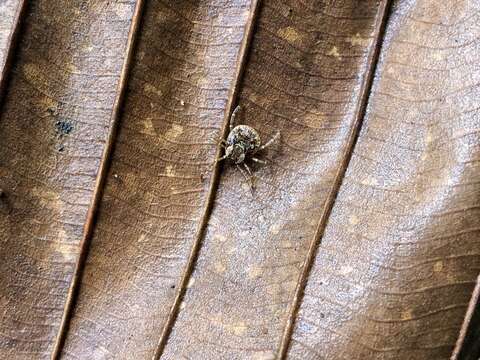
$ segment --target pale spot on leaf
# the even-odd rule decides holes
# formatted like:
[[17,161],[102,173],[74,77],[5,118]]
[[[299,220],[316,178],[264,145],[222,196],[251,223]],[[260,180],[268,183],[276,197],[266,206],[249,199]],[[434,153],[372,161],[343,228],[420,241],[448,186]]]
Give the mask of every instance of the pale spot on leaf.
[[168,177],[171,177],[175,176],[175,172],[172,165],[167,165],[165,169],[166,173],[167,178]]
[[275,235],[279,233],[281,228],[280,224],[276,223],[274,224],[272,224],[269,229],[270,233],[274,234]]
[[70,73],[74,73],[78,72],[78,69],[75,64],[71,63],[68,63],[66,66],[66,68]]
[[429,132],[428,131],[425,137],[425,142],[427,145],[431,143],[432,143],[433,139],[433,137],[431,133]]
[[353,272],[353,267],[348,265],[345,265],[340,268],[339,274],[346,276]]
[[437,51],[433,53],[432,58],[438,61],[444,60],[442,59],[444,58],[442,53],[438,51]]
[[309,113],[304,116],[298,119],[299,121],[300,122],[311,128],[321,128],[321,124],[326,121],[325,115],[321,113]]
[[224,263],[220,262],[216,262],[214,265],[214,269],[216,273],[223,274],[226,270],[226,265]]
[[366,47],[370,44],[370,39],[368,38],[362,38],[359,33],[356,33],[355,35],[347,39],[347,43],[348,41],[352,46],[358,45]]
[[372,177],[367,177],[361,181],[362,184],[368,186],[377,186],[378,184],[378,180]]
[[263,271],[263,269],[257,266],[252,266],[247,270],[247,274],[249,278],[254,279],[258,278],[262,275]]
[[434,272],[441,272],[443,269],[443,263],[442,261],[438,261],[434,263],[433,268]]
[[219,242],[225,242],[227,239],[224,235],[220,234],[216,234],[215,236],[214,234],[213,240]]
[[288,42],[293,44],[301,40],[301,35],[292,27],[284,27],[286,28],[282,28],[277,31],[277,35]]
[[252,359],[253,360],[274,360],[275,358],[275,353],[271,351],[260,351],[253,354]]
[[281,242],[281,246],[284,248],[291,248],[293,245],[291,241],[286,240]]
[[401,314],[401,319],[404,320],[408,320],[412,319],[413,315],[412,317],[412,311],[410,310],[404,310]]
[[224,328],[225,330],[238,336],[240,336],[244,334],[247,330],[248,329],[247,324],[243,321],[238,321],[231,323],[232,319],[228,318],[227,322],[220,314],[210,314],[209,318],[211,322],[215,324],[216,326]]
[[244,335],[248,328],[245,322],[241,321],[233,324],[223,324],[223,327],[228,331],[238,336]]
[[89,52],[93,51],[94,47],[90,44],[86,46],[85,45],[84,50],[85,52]]
[[184,130],[183,127],[177,124],[173,124],[171,128],[165,133],[165,136],[168,138],[175,138],[182,134]]
[[354,215],[351,215],[349,218],[349,223],[353,225],[355,225],[359,224],[360,220],[359,220],[358,216]]
[[326,54],[326,55],[336,57],[334,58],[341,59],[338,49],[336,46],[333,46]]
[[148,83],[146,84],[145,84],[143,89],[146,94],[155,94],[159,96],[162,96],[162,91],[156,88],[154,85]]
[[141,132],[144,134],[152,136],[155,136],[156,134],[152,121],[152,118],[148,117],[143,121],[143,125],[144,127]]

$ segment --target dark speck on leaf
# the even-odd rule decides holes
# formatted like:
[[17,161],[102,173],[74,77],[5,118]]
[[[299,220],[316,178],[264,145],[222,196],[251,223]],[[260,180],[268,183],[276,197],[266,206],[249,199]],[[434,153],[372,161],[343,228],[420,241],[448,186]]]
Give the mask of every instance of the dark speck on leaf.
[[73,125],[70,123],[66,121],[60,120],[55,123],[56,132],[62,135],[66,135],[70,134],[73,129]]

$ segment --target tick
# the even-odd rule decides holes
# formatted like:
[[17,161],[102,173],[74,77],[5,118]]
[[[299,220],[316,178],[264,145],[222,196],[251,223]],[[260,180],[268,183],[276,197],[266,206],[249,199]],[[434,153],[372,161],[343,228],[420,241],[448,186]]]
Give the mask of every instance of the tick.
[[262,145],[261,138],[257,130],[250,126],[246,125],[235,125],[236,118],[241,108],[237,106],[229,119],[229,133],[226,140],[221,140],[221,145],[225,150],[225,154],[216,161],[221,161],[227,159],[234,163],[248,182],[250,182],[252,190],[254,187],[254,177],[250,168],[245,161],[250,160],[262,164],[266,164],[266,161],[261,160],[254,156],[258,152],[265,149],[270,146],[280,138],[280,132],[277,132],[274,137]]

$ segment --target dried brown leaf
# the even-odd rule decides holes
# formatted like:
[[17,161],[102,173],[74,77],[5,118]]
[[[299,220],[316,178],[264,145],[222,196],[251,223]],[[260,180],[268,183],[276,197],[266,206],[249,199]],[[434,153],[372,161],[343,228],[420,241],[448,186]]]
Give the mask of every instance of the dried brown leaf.
[[[29,1],[24,16],[22,0],[0,0],[0,86],[5,88],[0,115],[0,229],[0,357],[11,359],[180,359],[449,359],[462,325],[480,267],[480,196],[478,186],[480,147],[478,105],[479,6],[477,1],[393,0],[273,0],[47,1]],[[238,104],[242,105],[241,121],[257,129],[265,141],[280,130],[281,142],[262,155],[268,164],[253,166],[258,184],[253,193],[239,171],[228,163],[215,165],[231,111]],[[479,347],[474,328],[478,321],[474,296],[454,355],[455,359],[473,359]]]

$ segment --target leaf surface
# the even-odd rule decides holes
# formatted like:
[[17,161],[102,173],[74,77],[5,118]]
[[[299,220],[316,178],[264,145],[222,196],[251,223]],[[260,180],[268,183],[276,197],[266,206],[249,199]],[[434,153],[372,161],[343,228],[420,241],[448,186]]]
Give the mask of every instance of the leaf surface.
[[292,359],[326,358],[373,359],[447,359],[452,352],[480,267],[480,196],[478,184],[480,144],[479,140],[480,120],[478,115],[479,69],[475,60],[479,50],[478,2],[461,1],[454,4],[430,1],[396,1],[393,5],[366,117],[309,278],[298,316],[288,357]]
[[[0,359],[25,359],[48,358],[52,352],[59,332],[89,209],[93,195],[100,161],[109,129],[129,31],[135,2],[114,3],[47,0],[31,2],[28,7],[11,72],[0,115],[0,188],[4,191],[0,201]],[[7,1],[6,18],[13,28],[17,2]]]
[[118,135],[93,235],[63,353],[64,358],[86,357],[151,358],[154,354],[163,328],[168,321],[170,310],[174,305],[191,250],[206,219],[210,181],[231,88],[236,75],[236,63],[251,10],[249,1],[208,1],[170,1],[146,2],[143,24],[133,65]]
[[[277,0],[41,1],[0,0],[0,85],[4,90],[0,112],[0,252],[0,357],[18,359],[422,359],[475,358],[479,345],[476,335],[478,291],[471,297],[480,267],[480,196],[478,184],[480,149],[478,105],[479,5],[475,0],[440,2],[433,0]],[[221,153],[219,140],[227,135],[229,115],[238,103],[242,108],[237,122],[257,128],[264,143],[280,130],[281,140],[258,156],[268,164],[250,164],[257,179],[253,192],[238,169],[230,162],[214,163]]]
[[358,6],[355,2],[335,3],[266,1],[259,15],[239,99],[244,110],[243,121],[259,130],[265,140],[281,130],[281,141],[278,152],[271,149],[268,166],[256,167],[257,187],[253,196],[235,167],[225,167],[208,228],[178,316],[162,358],[228,358],[233,352],[236,358],[272,358],[277,354],[284,329],[290,317],[290,308],[309,248],[315,240],[319,223],[328,206],[352,136],[361,115],[362,95],[366,88],[385,3],[367,1]]

